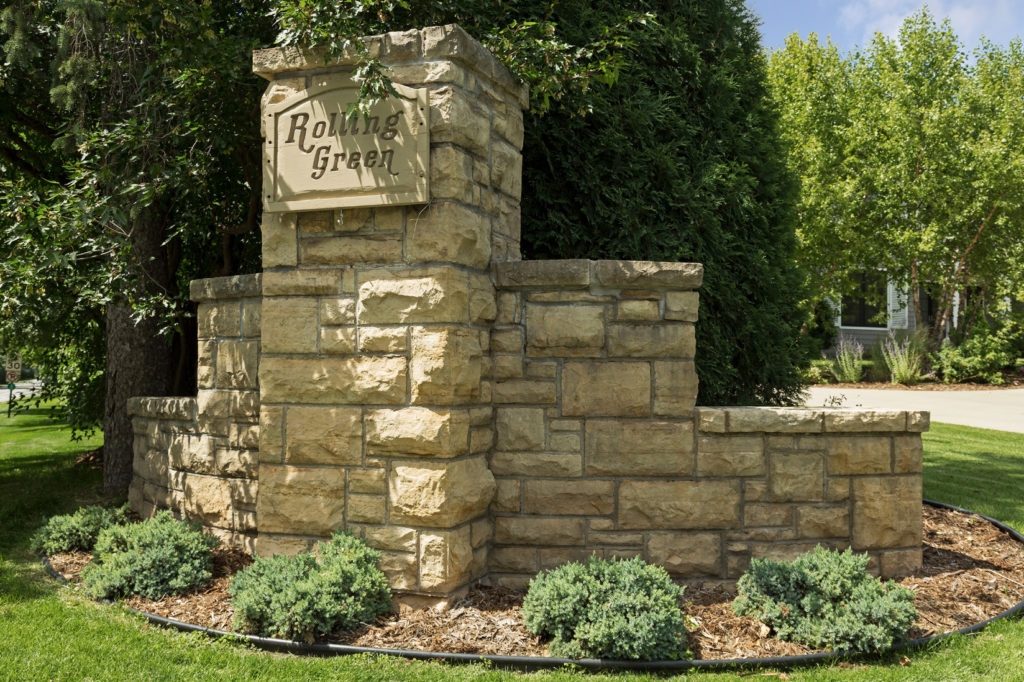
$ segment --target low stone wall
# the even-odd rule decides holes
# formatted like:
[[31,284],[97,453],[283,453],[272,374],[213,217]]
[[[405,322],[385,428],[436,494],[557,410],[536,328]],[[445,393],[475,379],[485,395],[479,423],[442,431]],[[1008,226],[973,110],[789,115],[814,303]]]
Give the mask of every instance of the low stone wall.
[[135,433],[134,477],[129,493],[132,508],[145,517],[159,508],[172,509],[180,516],[198,521],[227,542],[250,550],[254,548],[258,483],[259,400],[257,377],[261,320],[261,280],[259,275],[200,280],[192,283],[191,298],[198,302],[198,393],[196,398],[132,398],[128,405]]

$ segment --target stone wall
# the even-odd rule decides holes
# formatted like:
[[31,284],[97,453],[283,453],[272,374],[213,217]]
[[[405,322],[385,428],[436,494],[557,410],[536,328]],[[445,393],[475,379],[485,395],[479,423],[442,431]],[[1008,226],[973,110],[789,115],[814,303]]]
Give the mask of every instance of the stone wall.
[[158,508],[169,508],[184,517],[199,521],[229,543],[253,550],[256,525],[259,396],[257,378],[261,324],[261,275],[201,280],[192,283],[191,298],[198,303],[198,389],[197,398],[132,398],[128,405],[135,433],[134,478],[129,492],[132,509],[144,516],[149,516]]

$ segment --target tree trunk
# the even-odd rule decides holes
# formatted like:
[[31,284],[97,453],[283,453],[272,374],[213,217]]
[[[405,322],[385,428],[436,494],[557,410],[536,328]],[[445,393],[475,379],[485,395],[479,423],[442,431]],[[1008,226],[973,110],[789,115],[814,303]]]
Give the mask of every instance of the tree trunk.
[[[130,303],[123,299],[106,307],[106,393],[103,426],[104,440],[104,467],[103,486],[105,494],[113,495],[125,493],[132,479],[133,445],[134,436],[130,417],[126,408],[128,399],[135,396],[163,396],[169,394],[172,380],[172,346],[157,334],[159,325],[156,319],[148,318],[136,323],[133,319]],[[168,267],[167,254],[163,244],[163,224],[155,209],[150,208],[136,219],[131,233],[132,261],[138,294],[158,291],[166,295],[172,282]]]

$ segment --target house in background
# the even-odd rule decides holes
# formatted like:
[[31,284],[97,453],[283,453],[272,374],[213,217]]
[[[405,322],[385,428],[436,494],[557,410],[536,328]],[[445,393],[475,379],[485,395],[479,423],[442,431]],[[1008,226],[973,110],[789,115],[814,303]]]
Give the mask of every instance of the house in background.
[[[896,283],[888,279],[882,270],[864,272],[860,279],[860,290],[858,294],[843,297],[835,315],[835,323],[840,337],[860,342],[867,349],[886,338],[890,330],[897,332],[913,332],[916,328],[913,299],[907,290],[898,287]],[[932,297],[928,295],[926,288],[922,287],[919,296],[925,325],[929,325],[937,312]],[[869,295],[885,289],[884,308],[871,301],[878,297]],[[954,300],[953,317],[954,325],[959,312],[959,296]]]

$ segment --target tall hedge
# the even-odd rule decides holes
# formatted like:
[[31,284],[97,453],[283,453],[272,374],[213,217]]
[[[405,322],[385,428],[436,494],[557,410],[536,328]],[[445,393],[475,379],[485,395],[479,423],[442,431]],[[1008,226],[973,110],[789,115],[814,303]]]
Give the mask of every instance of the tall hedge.
[[765,84],[766,60],[760,49],[756,21],[740,0],[563,0],[554,6],[554,18],[564,39],[581,44],[594,38],[627,9],[655,12],[657,21],[631,30],[635,47],[616,83],[591,89],[592,113],[580,117],[572,100],[560,103],[547,116],[528,116],[524,149],[523,258],[603,258],[703,262],[705,273],[697,331],[700,404],[782,403],[792,401],[799,389],[801,280],[792,261],[794,245],[793,183],[786,170],[776,127],[777,116],[768,103]]

